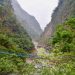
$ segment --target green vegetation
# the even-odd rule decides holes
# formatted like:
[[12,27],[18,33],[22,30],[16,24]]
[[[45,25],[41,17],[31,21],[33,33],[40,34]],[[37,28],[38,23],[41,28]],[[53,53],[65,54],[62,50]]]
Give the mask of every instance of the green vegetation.
[[[0,54],[0,75],[7,75],[11,74],[22,75],[31,75],[31,73],[35,71],[35,67],[34,69],[33,65],[28,65],[30,64],[25,63],[25,59],[23,59],[19,57],[18,57],[14,54],[10,55],[8,55],[2,56]],[[32,73],[32,75],[33,75],[33,74]]]
[[64,25],[59,25],[56,30],[55,35],[54,35],[52,43],[54,48],[57,49],[62,52],[73,52],[71,51],[75,52],[75,18],[72,18],[70,19],[63,24]]
[[[26,61],[26,57],[23,57],[23,55],[26,55],[28,51],[29,52],[34,49],[34,44],[33,46],[32,41],[31,39],[26,32],[20,25],[16,19],[13,13],[11,6],[9,7],[8,3],[7,6],[8,7],[1,5],[0,8],[0,75],[8,75],[12,74],[21,75],[75,75],[75,18],[72,18],[67,21],[61,25],[60,25],[57,27],[54,35],[53,38],[48,40],[48,45],[51,46],[52,50],[51,49],[50,53],[46,53],[45,49],[41,48],[38,49],[40,49],[37,53],[37,55],[41,58],[33,59],[34,60],[32,64],[27,64]],[[40,65],[40,69],[39,67],[36,67],[36,65]]]
[[0,75],[8,75],[13,73],[16,74],[21,75],[25,75],[23,74],[25,71],[25,74],[29,75],[29,73],[33,70],[34,70],[32,65],[30,65],[26,64],[26,61],[25,60],[29,52],[32,52],[30,51],[34,50],[34,46],[31,39],[27,33],[17,20],[13,12],[13,10],[9,2],[11,1],[7,0],[4,0],[4,1],[2,0],[0,4]]
[[44,68],[42,74],[44,75],[46,70],[47,70],[47,75],[51,74],[52,75],[75,75],[75,67],[74,69],[75,65],[75,18],[70,18],[70,19],[66,21],[66,22],[61,25],[61,24],[57,26],[56,30],[54,34],[53,38],[48,40],[48,45],[51,46],[52,46],[52,50],[49,52],[51,52],[50,57],[47,57],[51,60],[53,60],[53,61],[55,64],[56,65],[52,68]]
[[24,29],[23,30],[23,26],[22,28],[19,22],[18,22],[14,14],[13,15],[13,10],[10,4],[8,3],[9,1],[6,2],[5,0],[6,3],[5,4],[0,6],[0,50],[3,51],[1,50],[5,51],[3,50],[10,52],[16,52],[20,53],[23,52],[21,53],[29,52],[34,49],[34,46],[31,39]]
[[75,64],[73,63],[69,63],[71,64],[62,64],[58,66],[50,68],[46,68],[46,67],[42,69],[41,74],[42,75],[75,75],[75,74],[74,70],[75,72],[74,66]]

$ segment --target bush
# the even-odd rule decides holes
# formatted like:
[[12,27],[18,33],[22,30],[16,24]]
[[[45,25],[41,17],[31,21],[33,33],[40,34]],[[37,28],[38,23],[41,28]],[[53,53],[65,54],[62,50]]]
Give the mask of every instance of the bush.
[[45,68],[41,69],[41,74],[39,75],[75,75],[75,71],[73,70],[75,70],[74,65],[75,67],[75,64],[71,62],[72,63],[66,63],[56,66],[55,66],[51,68],[43,67]]
[[74,46],[75,42],[74,43],[75,35],[75,18],[71,18],[73,19],[70,19],[64,23],[62,24],[64,25],[59,25],[56,30],[56,31],[52,40],[52,44],[55,49],[56,47],[57,43],[58,45],[58,49],[62,52],[69,52],[74,51],[75,53],[75,44]]

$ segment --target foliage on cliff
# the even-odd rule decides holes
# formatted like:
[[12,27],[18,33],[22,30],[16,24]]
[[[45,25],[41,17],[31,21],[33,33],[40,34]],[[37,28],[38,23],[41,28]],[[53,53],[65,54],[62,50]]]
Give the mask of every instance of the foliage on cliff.
[[[52,15],[52,19],[51,19],[51,22],[46,26],[45,30],[42,36],[41,40],[40,40],[42,44],[45,44],[47,39],[50,37],[53,36],[54,31],[55,32],[56,27],[58,24],[61,24],[64,23],[66,20],[68,20],[70,17],[75,17],[75,0],[59,0],[59,3],[58,5],[54,11]],[[42,41],[41,40],[42,40]]]
[[74,66],[75,68],[75,18],[71,18],[69,19],[65,22],[62,24],[58,25],[56,29],[53,37],[49,39],[47,43],[49,43],[47,45],[51,47],[50,51],[50,55],[48,57],[49,60],[53,62],[52,64],[55,63],[55,66],[51,68],[47,68],[47,67],[43,69],[42,74],[43,75],[47,74],[47,75],[51,74],[52,75],[74,75],[75,73],[74,69],[75,70]]
[[[46,56],[47,53],[44,53],[44,49],[41,56],[41,53],[40,55],[37,55],[42,57],[42,60],[41,58],[34,60],[33,66],[32,64],[27,64],[25,58],[24,56],[24,58],[20,56],[20,53],[24,53],[25,55],[25,50],[27,50],[28,51],[33,49],[34,47],[29,36],[28,36],[26,32],[20,25],[16,19],[14,15],[12,10],[8,8],[12,8],[7,4],[6,7],[2,5],[0,7],[0,75],[8,75],[12,74],[21,75],[37,75],[35,74],[42,75],[75,75],[75,18],[72,18],[67,21],[61,25],[60,25],[57,27],[54,35],[53,38],[48,40],[48,45],[51,45],[52,47],[52,51]],[[36,65],[34,67],[34,63],[38,62],[37,63],[37,65],[41,63],[38,63],[40,60],[42,63],[47,62],[48,65],[46,66],[44,66],[40,68],[39,69],[35,67]],[[19,56],[17,55],[18,53],[19,55]],[[42,48],[41,49],[42,51]]]
[[61,25],[57,26],[57,28],[53,38],[52,43],[54,48],[57,49],[62,52],[73,52],[71,51],[75,52],[75,18],[72,18],[70,19]]
[[[31,39],[27,33],[24,29],[20,24],[16,18],[13,12],[13,8],[12,8],[10,0],[0,0],[0,75],[6,75],[14,73],[18,73],[18,75],[20,71],[20,75],[22,74],[23,70],[27,69],[28,68],[29,70],[30,66],[30,65],[25,64],[25,59],[28,55],[27,52],[29,52],[33,50],[34,48],[34,46]],[[30,70],[31,71],[33,66],[32,65]],[[27,68],[26,67],[27,65]]]
[[33,46],[32,41],[28,34],[26,32],[17,20],[13,12],[12,6],[11,5],[10,0],[6,0],[8,1],[3,1],[3,5],[0,5],[0,48],[2,49],[6,49],[13,52],[15,51],[20,52],[22,51],[23,53],[25,50],[30,51],[28,50],[33,50],[34,48],[34,44]]

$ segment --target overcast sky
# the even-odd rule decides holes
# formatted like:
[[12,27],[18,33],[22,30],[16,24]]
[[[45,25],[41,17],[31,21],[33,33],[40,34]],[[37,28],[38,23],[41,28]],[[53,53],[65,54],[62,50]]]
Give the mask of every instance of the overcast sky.
[[31,15],[35,17],[39,23],[42,28],[43,30],[45,26],[49,23],[51,19],[51,15],[53,11],[58,4],[58,0],[17,0],[23,9]]

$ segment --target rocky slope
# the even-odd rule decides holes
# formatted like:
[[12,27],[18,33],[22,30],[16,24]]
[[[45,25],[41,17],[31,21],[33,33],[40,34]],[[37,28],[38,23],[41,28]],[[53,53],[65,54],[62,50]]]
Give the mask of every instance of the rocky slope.
[[10,53],[12,51],[13,52],[17,51],[15,52],[22,52],[26,50],[29,51],[29,50],[33,50],[34,48],[34,46],[31,39],[24,28],[23,28],[18,20],[15,16],[11,3],[11,0],[0,0],[0,50],[4,50],[5,51],[9,50]]
[[41,28],[39,24],[35,18],[35,17],[30,15],[25,11],[21,8],[17,1],[18,0],[12,0],[12,5],[14,9],[14,13],[15,13],[21,24],[26,30],[33,40],[37,40],[40,36],[42,32]]
[[42,39],[41,37],[42,40],[41,43],[42,43],[52,36],[55,29],[57,25],[62,23],[70,17],[75,17],[75,0],[59,0],[59,3],[57,8],[55,9],[53,14],[52,15],[52,19],[50,23],[49,23],[45,29],[45,30],[42,35]]

